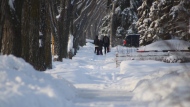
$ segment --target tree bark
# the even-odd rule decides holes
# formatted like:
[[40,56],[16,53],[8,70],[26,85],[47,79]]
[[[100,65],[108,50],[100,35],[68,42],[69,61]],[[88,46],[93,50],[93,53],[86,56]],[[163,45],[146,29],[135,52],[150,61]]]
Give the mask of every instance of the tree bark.
[[2,42],[1,41],[2,41],[3,29],[4,21],[4,17],[3,13],[4,9],[2,8],[4,8],[3,4],[4,6],[3,1],[4,0],[1,0],[0,2],[0,55],[1,53]]
[[62,54],[63,58],[67,58],[68,56],[67,48],[68,44],[69,35],[71,30],[70,28],[71,22],[72,18],[71,20],[72,15],[73,5],[72,7],[71,0],[67,0],[66,3],[67,10],[66,8],[65,13],[65,18],[64,22],[65,24],[64,28],[63,43],[62,42],[63,46],[63,56]]
[[39,31],[40,9],[40,1],[38,0],[26,0],[24,4],[23,10],[22,29],[23,39],[22,44],[24,47],[23,46],[22,57],[28,62],[32,65],[33,65],[34,68],[38,70],[42,70],[42,69],[44,65],[41,65],[39,61]]
[[60,17],[56,20],[58,20],[57,24],[58,28],[57,36],[56,34],[54,38],[55,42],[55,55],[59,56],[58,57],[58,58],[54,60],[61,61],[62,61],[63,56],[62,55],[63,49],[62,51],[63,47],[62,43],[63,37],[64,31],[63,33],[64,29],[63,30],[64,26],[64,21],[65,7],[65,0],[61,0],[61,12],[59,13]]
[[46,0],[41,0],[40,3],[40,21],[39,28],[40,26],[39,30],[40,28],[39,32],[40,30],[39,40],[40,44],[39,42],[39,58],[38,58],[40,66],[39,70],[42,71],[46,70],[46,68],[52,68],[51,57],[51,39],[50,24],[50,16],[48,10],[48,3],[44,1]]
[[45,35],[44,46],[45,50],[44,48],[45,52],[45,59],[46,69],[51,69],[52,67],[52,60],[51,45],[51,26],[50,28],[51,24],[50,25],[51,21],[49,10],[50,6],[49,8],[49,3],[47,2],[45,2],[45,14],[46,12],[45,16],[46,20],[45,18],[45,27],[44,32],[46,32]]
[[21,22],[21,16],[23,0],[18,0],[14,1],[14,7],[10,7],[7,0],[2,0],[1,3],[1,13],[0,11],[1,16],[0,21],[1,19],[0,26],[0,39],[2,39],[2,43],[1,50],[2,54],[12,54],[18,57],[22,56],[21,55]]
[[115,8],[117,1],[118,0],[114,1],[113,0],[112,6],[113,4],[112,9],[111,17],[111,21],[110,24],[111,22],[110,29],[110,50],[112,46],[113,46],[112,41],[112,40],[115,34],[114,31],[114,24],[115,12]]

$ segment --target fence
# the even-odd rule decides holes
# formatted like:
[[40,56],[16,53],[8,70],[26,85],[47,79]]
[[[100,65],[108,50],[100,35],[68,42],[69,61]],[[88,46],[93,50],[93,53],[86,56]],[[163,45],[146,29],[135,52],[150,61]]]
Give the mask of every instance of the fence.
[[[150,51],[138,51],[137,48],[131,48],[121,47],[117,47],[115,60],[116,62],[116,67],[119,67],[121,62],[123,61],[130,60],[150,60],[163,61],[168,63],[185,62],[189,62],[190,60],[190,54],[189,50],[168,50],[158,51],[154,50]],[[172,58],[168,58],[171,56],[172,56]]]
[[137,52],[137,48],[129,48],[118,46],[117,45],[116,54],[116,58],[115,59],[116,63],[116,67],[118,67],[122,61],[127,60],[127,57],[132,55],[133,53]]

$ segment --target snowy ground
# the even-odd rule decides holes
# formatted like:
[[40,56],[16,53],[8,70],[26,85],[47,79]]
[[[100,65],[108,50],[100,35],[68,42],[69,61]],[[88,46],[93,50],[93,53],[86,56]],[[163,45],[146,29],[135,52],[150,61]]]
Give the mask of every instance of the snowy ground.
[[98,56],[94,54],[94,47],[92,43],[87,43],[86,46],[80,48],[76,56],[71,60],[67,59],[63,59],[63,62],[54,62],[53,64],[54,68],[45,72],[37,72],[28,64],[23,60],[10,55],[11,56],[0,56],[0,107],[189,107],[190,105],[190,63],[167,63],[155,61],[151,61],[129,60],[121,62],[120,67],[116,68],[115,55],[116,48],[112,48],[110,53],[102,56]]

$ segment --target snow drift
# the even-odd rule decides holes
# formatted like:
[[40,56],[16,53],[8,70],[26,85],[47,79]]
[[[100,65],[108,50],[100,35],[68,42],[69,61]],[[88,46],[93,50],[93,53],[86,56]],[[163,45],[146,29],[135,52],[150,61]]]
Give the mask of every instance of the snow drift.
[[121,64],[120,69],[120,73],[124,75],[129,76],[121,81],[122,82],[127,84],[128,90],[133,92],[134,94],[132,100],[139,102],[139,101],[148,102],[148,107],[189,107],[190,103],[189,98],[190,100],[190,83],[189,85],[190,79],[190,72],[189,63],[183,64],[176,63],[174,64],[165,63],[157,61],[152,61],[148,60],[150,61],[123,61]]
[[61,78],[54,78],[48,74],[41,72],[36,71],[33,67],[20,58],[17,58],[11,55],[7,56],[0,56],[0,103],[0,107],[15,107],[13,106],[20,107],[65,107],[72,106],[72,102],[75,97],[75,89],[70,83],[65,80]]

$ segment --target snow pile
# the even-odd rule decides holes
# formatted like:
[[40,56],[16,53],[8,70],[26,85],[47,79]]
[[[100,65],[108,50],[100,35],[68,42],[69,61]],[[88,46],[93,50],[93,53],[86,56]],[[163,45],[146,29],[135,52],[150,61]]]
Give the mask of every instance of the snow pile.
[[23,59],[17,58],[11,55],[7,56],[0,56],[0,107],[15,107],[13,106],[20,107],[65,107],[72,106],[72,101],[75,97],[75,89],[70,83],[65,80],[61,78],[54,78],[48,74],[34,70],[32,66],[25,62]]
[[174,40],[163,40],[157,41],[149,45],[144,46],[140,47],[139,46],[139,50],[149,51],[152,50],[162,51],[163,50],[188,50],[188,48],[190,45],[190,43],[186,41],[182,40],[172,39]]
[[163,58],[163,61],[169,63],[177,63],[175,62],[179,63],[186,62],[185,56],[181,56],[180,54],[175,54],[177,55],[171,55],[167,57]]
[[128,76],[128,77],[122,80],[121,82],[126,84],[129,89],[128,90],[133,92],[134,94],[132,100],[136,101],[140,102],[138,101],[148,102],[149,107],[189,107],[190,103],[189,98],[190,100],[190,83],[189,85],[190,79],[190,70],[189,63],[183,64],[185,65],[179,64],[166,64],[162,62],[152,61],[123,61],[121,64],[120,70],[121,74]]
[[[160,59],[163,61],[169,63],[176,63],[189,62],[190,56],[189,58],[189,53],[187,52],[182,52],[184,51],[188,51],[188,47],[190,47],[190,43],[186,41],[182,40],[173,39],[171,40],[163,40],[157,41],[151,44],[144,46],[139,47],[138,50],[143,52],[144,51],[159,51],[154,53],[159,55],[156,56],[162,55],[157,53],[160,52],[162,52],[163,53],[162,51],[166,51],[164,53],[167,54],[169,55],[162,58]],[[148,55],[150,52],[147,54]]]

